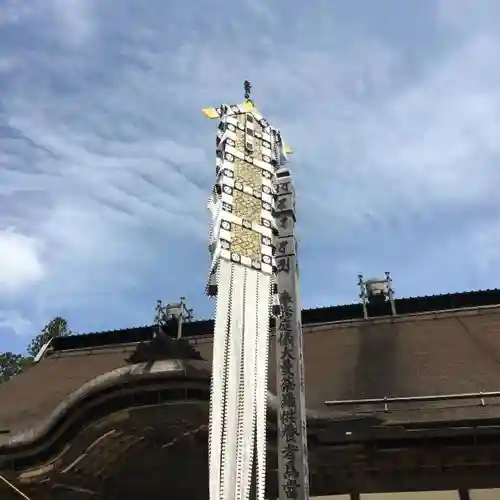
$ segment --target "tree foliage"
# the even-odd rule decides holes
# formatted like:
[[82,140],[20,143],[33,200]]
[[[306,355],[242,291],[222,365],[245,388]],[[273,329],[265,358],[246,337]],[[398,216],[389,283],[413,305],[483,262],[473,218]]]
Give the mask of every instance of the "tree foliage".
[[61,317],[55,317],[42,329],[41,333],[34,337],[31,341],[27,349],[28,356],[24,356],[20,354],[9,352],[0,353],[0,383],[5,381],[22,372],[32,364],[34,359],[43,345],[52,338],[69,335],[72,333],[68,326],[67,320]]
[[61,317],[55,317],[44,327],[41,333],[32,339],[27,349],[28,354],[33,357],[37,355],[43,345],[51,339],[57,337],[66,336],[71,334],[67,320]]
[[33,362],[33,358],[29,357],[25,357],[21,355],[10,352],[0,353],[0,383],[9,379],[13,376],[23,371]]

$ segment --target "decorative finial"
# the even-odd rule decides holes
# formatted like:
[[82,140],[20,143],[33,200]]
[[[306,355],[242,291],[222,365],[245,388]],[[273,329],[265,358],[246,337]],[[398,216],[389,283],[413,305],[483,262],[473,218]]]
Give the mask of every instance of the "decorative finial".
[[245,80],[244,84],[245,96],[245,100],[251,100],[251,83],[247,80]]

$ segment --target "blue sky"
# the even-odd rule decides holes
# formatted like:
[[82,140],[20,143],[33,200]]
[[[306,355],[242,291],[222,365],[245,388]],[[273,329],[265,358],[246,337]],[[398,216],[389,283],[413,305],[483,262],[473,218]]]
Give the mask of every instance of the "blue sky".
[[214,123],[204,119],[199,110],[205,106],[241,100],[243,79],[252,80],[255,101],[296,150],[291,162],[297,190],[303,304],[308,308],[357,301],[357,272],[370,276],[392,271],[397,296],[411,296],[496,287],[500,282],[500,198],[500,36],[498,30],[500,1],[447,0],[403,2],[399,0],[314,0],[303,2],[197,0],[192,2],[156,0],[2,0],[0,7],[0,350],[21,350],[54,314],[66,316],[74,330],[82,333],[151,323],[157,297],[170,302],[185,294],[198,319],[211,316],[214,304],[203,296],[208,264],[206,199],[214,176]]

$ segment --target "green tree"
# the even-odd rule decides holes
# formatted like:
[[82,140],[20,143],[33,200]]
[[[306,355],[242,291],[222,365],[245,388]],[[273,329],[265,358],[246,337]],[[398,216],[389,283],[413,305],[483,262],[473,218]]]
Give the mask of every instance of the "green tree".
[[72,333],[68,326],[67,320],[61,317],[54,317],[43,329],[40,334],[32,339],[27,349],[28,356],[24,356],[20,354],[16,354],[11,352],[0,353],[0,383],[5,381],[22,372],[31,365],[42,346],[51,338],[70,335]]
[[27,349],[28,354],[33,357],[37,355],[42,346],[52,338],[71,335],[71,331],[69,328],[67,320],[61,317],[57,316],[50,321],[43,329],[41,333],[32,339]]
[[25,357],[19,354],[15,354],[11,352],[0,353],[0,383],[5,381],[9,379],[13,376],[23,371],[28,366],[33,363],[33,358],[29,357]]

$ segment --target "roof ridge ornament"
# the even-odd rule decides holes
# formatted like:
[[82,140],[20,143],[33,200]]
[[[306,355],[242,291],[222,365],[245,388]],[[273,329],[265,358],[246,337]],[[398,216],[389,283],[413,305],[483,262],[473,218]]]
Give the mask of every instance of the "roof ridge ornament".
[[359,296],[362,302],[364,319],[368,319],[368,304],[382,303],[388,300],[391,307],[391,312],[393,316],[397,316],[394,297],[394,290],[392,286],[392,280],[390,272],[385,272],[385,278],[375,278],[364,280],[363,275],[358,273],[358,283],[360,290]]

